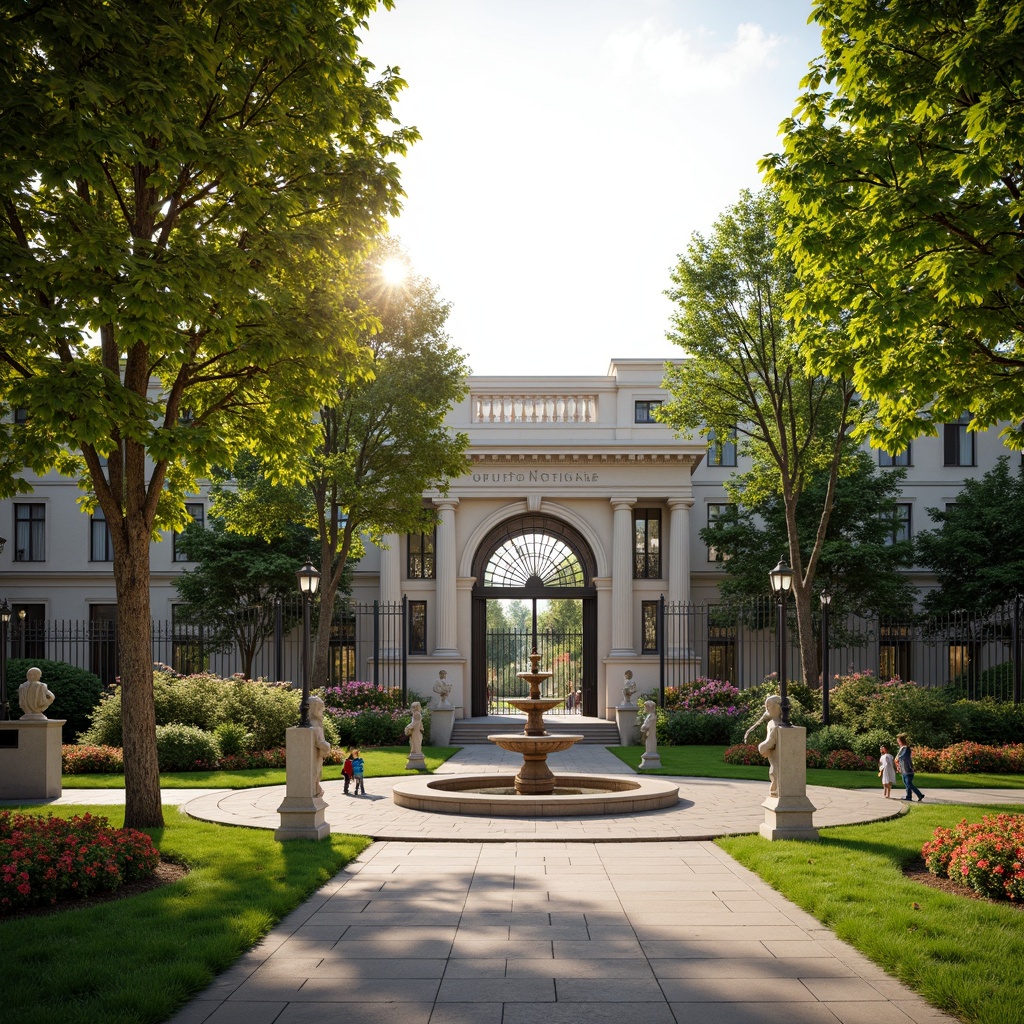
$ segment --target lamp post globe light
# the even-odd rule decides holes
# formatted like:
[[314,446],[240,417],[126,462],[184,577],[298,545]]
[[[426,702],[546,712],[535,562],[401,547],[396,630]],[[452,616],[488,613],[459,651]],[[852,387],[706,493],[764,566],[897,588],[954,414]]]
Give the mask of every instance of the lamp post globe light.
[[822,707],[822,721],[825,726],[829,725],[829,697],[830,677],[829,654],[829,612],[833,596],[830,590],[826,588],[821,592],[820,597],[822,615],[821,626],[821,637]]
[[310,644],[310,607],[312,598],[317,591],[321,575],[308,559],[305,564],[297,571],[298,586],[303,598],[303,635],[302,694],[299,727],[309,728],[309,695],[311,678]]
[[790,706],[787,689],[786,641],[786,602],[793,585],[793,572],[783,558],[769,574],[771,588],[777,599],[778,674],[779,678],[782,716],[781,726],[789,727]]

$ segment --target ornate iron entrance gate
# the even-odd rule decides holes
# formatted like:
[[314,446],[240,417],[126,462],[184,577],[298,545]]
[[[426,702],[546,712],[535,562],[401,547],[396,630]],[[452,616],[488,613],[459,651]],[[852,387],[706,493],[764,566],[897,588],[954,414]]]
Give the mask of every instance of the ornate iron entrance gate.
[[[471,675],[473,716],[513,711],[498,704],[501,697],[514,695],[511,688],[521,685],[515,673],[529,670],[528,656],[535,641],[542,658],[541,669],[555,673],[548,685],[552,692],[567,693],[573,687],[573,710],[592,716],[597,715],[597,669],[595,560],[585,540],[568,525],[546,516],[528,515],[514,518],[493,529],[479,547],[474,563]],[[582,631],[545,632],[537,630],[537,601],[576,599],[582,601]],[[488,631],[487,615],[488,600],[519,600],[533,609],[531,629]]]

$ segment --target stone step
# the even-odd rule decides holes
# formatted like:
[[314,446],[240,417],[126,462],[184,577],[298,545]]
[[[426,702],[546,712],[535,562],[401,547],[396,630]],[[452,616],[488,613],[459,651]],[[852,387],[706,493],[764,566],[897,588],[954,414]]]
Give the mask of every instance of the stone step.
[[[603,720],[567,715],[545,717],[545,728],[550,733],[572,733],[585,735],[582,743],[609,746],[619,746],[619,734],[615,723]],[[486,744],[488,735],[503,732],[521,732],[525,719],[511,716],[505,717],[493,716],[485,719],[458,719],[453,725],[451,745],[458,746],[477,744]]]

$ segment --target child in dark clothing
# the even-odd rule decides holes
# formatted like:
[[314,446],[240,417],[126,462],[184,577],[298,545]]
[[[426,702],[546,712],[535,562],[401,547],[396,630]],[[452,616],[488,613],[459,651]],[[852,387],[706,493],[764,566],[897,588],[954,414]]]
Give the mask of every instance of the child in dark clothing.
[[343,764],[344,795],[349,795],[350,786],[353,775],[353,751],[349,749]]
[[353,776],[355,784],[354,795],[365,795],[364,781],[363,777],[364,773],[364,761],[359,750],[355,749],[353,752],[352,764]]

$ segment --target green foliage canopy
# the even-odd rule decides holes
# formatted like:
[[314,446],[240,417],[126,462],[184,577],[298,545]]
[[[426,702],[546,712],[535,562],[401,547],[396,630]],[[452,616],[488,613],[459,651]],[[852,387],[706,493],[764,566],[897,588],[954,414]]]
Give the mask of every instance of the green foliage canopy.
[[[1003,433],[1013,447],[1024,447],[1024,196],[1024,45],[1024,4],[1018,0],[920,0],[898,3],[865,3],[860,0],[818,0],[812,16],[822,29],[823,56],[810,67],[794,117],[784,122],[784,152],[764,159],[768,182],[779,190],[790,216],[780,240],[792,254],[803,286],[792,298],[801,340],[815,369],[828,374],[851,373],[861,396],[878,404],[874,441],[896,453],[912,438],[969,410],[979,428],[1010,420]],[[821,331],[821,325],[842,315],[849,329],[837,338]]]

